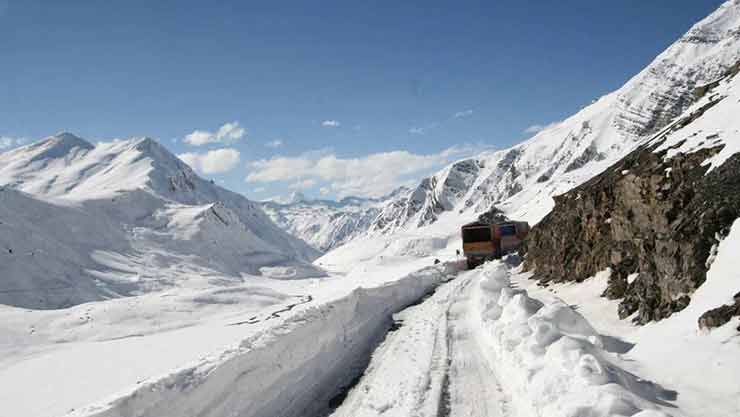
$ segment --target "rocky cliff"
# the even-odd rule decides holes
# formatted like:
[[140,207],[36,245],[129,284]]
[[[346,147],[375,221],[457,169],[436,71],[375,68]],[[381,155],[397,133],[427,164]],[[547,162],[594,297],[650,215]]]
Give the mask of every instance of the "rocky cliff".
[[[697,91],[702,97],[690,109],[661,132],[599,175],[566,193],[555,197],[555,207],[533,230],[527,243],[525,268],[535,271],[535,277],[543,282],[581,281],[609,267],[612,272],[605,297],[620,299],[619,316],[625,318],[635,314],[634,321],[641,323],[662,319],[687,306],[691,295],[704,281],[718,243],[740,214],[740,116],[740,77],[736,77],[739,65],[729,68],[724,77]],[[732,313],[734,306],[720,307],[717,315],[724,317]],[[704,325],[709,327],[721,322],[709,315]]]

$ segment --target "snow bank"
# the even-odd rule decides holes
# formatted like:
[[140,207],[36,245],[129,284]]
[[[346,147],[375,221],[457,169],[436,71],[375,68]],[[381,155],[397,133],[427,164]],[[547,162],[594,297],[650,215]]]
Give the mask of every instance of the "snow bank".
[[446,237],[408,236],[402,236],[393,240],[383,253],[385,256],[409,256],[420,257],[429,256],[437,252],[446,248],[448,239]]
[[327,276],[326,272],[316,266],[304,264],[297,264],[299,265],[287,266],[263,267],[260,270],[261,275],[270,278],[275,279],[288,280],[310,278],[318,278]]
[[332,398],[351,382],[364,368],[372,351],[392,323],[392,315],[421,298],[450,276],[457,268],[451,264],[442,264],[418,271],[387,285],[371,288],[358,288],[343,298],[297,312],[280,324],[245,340],[239,345],[163,376],[145,381],[99,404],[74,411],[68,416],[154,416],[158,417],[196,415],[204,417],[238,416],[309,416],[328,411]]
[[511,288],[507,264],[496,262],[485,265],[478,291],[479,324],[485,341],[495,353],[497,371],[509,390],[517,409],[532,415],[553,417],[600,416],[665,416],[654,403],[660,403],[664,394],[660,388],[625,371],[610,361],[601,337],[579,313],[559,299],[549,300],[547,304],[528,296],[527,291]]

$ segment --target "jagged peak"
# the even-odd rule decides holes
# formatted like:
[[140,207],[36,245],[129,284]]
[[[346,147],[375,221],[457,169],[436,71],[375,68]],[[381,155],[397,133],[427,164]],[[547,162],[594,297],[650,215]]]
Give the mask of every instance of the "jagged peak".
[[65,131],[63,131],[58,133],[43,140],[43,143],[65,146],[72,147],[79,147],[89,149],[91,149],[95,146],[80,137]]
[[22,152],[31,151],[32,156],[31,161],[47,159],[55,159],[67,157],[76,149],[85,151],[93,149],[94,145],[75,135],[67,132],[62,132],[52,136],[48,137],[36,143],[17,149]]

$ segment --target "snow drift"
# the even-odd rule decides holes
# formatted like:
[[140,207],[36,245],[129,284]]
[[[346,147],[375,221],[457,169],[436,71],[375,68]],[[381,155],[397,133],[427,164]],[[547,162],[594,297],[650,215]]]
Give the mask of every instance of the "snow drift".
[[486,264],[485,277],[480,283],[479,304],[482,330],[490,348],[494,350],[496,359],[495,367],[503,379],[518,410],[528,410],[530,415],[554,417],[601,416],[666,416],[654,403],[670,405],[663,400],[675,398],[675,394],[627,372],[611,361],[600,336],[582,316],[559,299],[546,304],[529,296],[526,291],[511,288],[506,264],[497,262]]
[[217,417],[228,416],[312,416],[329,411],[331,400],[359,374],[369,359],[370,354],[392,322],[392,315],[421,298],[457,271],[453,264],[426,268],[381,287],[359,288],[341,298],[302,310],[280,324],[196,363],[144,382],[101,403],[76,410],[68,416],[120,417],[133,415],[159,417],[192,415]]

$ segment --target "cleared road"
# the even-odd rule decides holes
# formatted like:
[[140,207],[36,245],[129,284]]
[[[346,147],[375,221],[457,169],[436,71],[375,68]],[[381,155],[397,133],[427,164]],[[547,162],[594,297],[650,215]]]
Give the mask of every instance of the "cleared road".
[[490,365],[490,359],[481,348],[476,335],[472,304],[472,291],[479,275],[474,271],[462,273],[457,279],[439,287],[433,295],[418,305],[411,307],[396,315],[397,328],[391,332],[373,354],[371,362],[364,374],[332,416],[352,417],[371,416],[451,416],[509,416],[509,402],[501,389],[497,378]]

